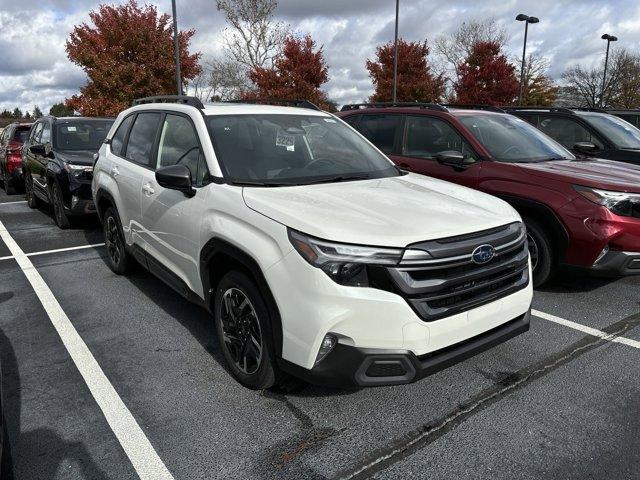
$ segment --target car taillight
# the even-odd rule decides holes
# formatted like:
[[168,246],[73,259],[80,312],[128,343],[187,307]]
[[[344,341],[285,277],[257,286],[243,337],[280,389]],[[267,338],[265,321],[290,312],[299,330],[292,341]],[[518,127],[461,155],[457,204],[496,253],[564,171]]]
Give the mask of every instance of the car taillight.
[[22,145],[21,143],[14,140],[12,140],[7,143],[7,153],[8,155],[15,154],[20,154],[21,149]]

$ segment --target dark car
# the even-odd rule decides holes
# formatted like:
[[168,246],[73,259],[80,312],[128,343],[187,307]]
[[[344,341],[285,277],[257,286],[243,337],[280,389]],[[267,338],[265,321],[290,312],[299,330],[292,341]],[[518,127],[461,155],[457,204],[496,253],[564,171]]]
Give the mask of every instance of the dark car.
[[636,127],[640,129],[640,109],[609,109],[605,111],[610,114],[614,115],[630,123]]
[[23,144],[27,137],[32,124],[30,123],[16,123],[9,124],[0,135],[0,176],[5,190],[8,195],[15,193],[16,188],[21,188],[23,185],[23,181],[21,164],[22,160],[21,155],[21,151]]
[[527,121],[557,141],[577,155],[621,161],[640,165],[640,130],[628,122],[603,110],[591,109],[547,108],[543,107],[503,107],[506,111]]
[[52,205],[56,224],[63,229],[70,227],[70,217],[96,213],[92,198],[91,186],[94,158],[105,138],[114,120],[105,118],[68,117],[58,118],[48,116],[40,119],[34,124],[23,147],[23,167],[26,197],[29,206],[34,209],[40,201]]
[[526,224],[535,286],[543,284],[557,267],[571,267],[611,275],[640,274],[640,166],[606,160],[579,158],[525,121],[508,114],[478,109],[449,108],[433,104],[385,105],[346,105],[339,116],[358,130],[403,169],[457,183],[498,196],[518,210]]

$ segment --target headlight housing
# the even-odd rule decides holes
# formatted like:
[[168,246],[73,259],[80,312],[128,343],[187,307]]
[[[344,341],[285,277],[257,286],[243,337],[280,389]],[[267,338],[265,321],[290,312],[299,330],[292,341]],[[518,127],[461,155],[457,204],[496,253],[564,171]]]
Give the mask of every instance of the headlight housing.
[[640,194],[602,190],[578,185],[572,187],[581,195],[592,202],[603,206],[617,215],[622,216],[640,218]]
[[322,269],[325,273],[337,283],[348,286],[368,286],[367,265],[397,265],[403,257],[404,248],[377,247],[356,245],[326,241],[289,229],[288,233],[290,241],[294,247],[303,258],[314,267]]
[[78,165],[66,163],[65,168],[69,174],[79,179],[85,177],[90,178],[93,171],[93,166],[82,165]]

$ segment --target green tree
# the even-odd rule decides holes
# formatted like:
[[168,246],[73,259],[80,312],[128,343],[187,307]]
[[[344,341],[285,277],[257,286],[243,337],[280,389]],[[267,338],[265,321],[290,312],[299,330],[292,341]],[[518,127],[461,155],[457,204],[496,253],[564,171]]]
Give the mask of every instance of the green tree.
[[13,110],[12,115],[12,117],[16,119],[19,119],[23,117],[23,114],[21,110],[17,107]]
[[49,111],[49,115],[57,117],[65,117],[74,115],[74,110],[68,107],[62,102],[54,104]]
[[40,109],[37,105],[35,105],[33,111],[33,118],[38,119],[36,118],[41,118],[43,115],[42,111]]

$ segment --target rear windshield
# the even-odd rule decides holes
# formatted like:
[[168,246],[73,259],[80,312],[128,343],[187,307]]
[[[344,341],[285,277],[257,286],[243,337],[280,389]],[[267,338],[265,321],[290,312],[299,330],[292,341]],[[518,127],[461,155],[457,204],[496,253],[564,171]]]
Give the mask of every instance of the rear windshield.
[[622,119],[612,115],[592,113],[580,113],[584,118],[607,137],[619,148],[636,149],[640,149],[640,130],[628,122]]
[[103,142],[114,120],[105,120],[80,119],[64,121],[62,120],[57,121],[55,126],[54,145],[54,149],[65,151],[80,151],[84,150],[91,151],[97,151]]
[[462,115],[457,117],[473,135],[491,154],[495,160],[507,162],[531,162],[567,159],[576,159],[573,155],[561,145],[522,119],[509,115],[481,115]]
[[272,186],[295,185],[323,182],[342,181],[395,176],[400,174],[397,168],[381,153],[350,127],[330,116],[278,114],[264,115],[227,115],[207,117],[207,123],[217,157],[226,175],[235,183],[256,184]]
[[27,139],[29,134],[30,128],[29,126],[20,126],[22,127],[17,127],[13,135],[13,140],[21,143],[25,143],[26,139]]

